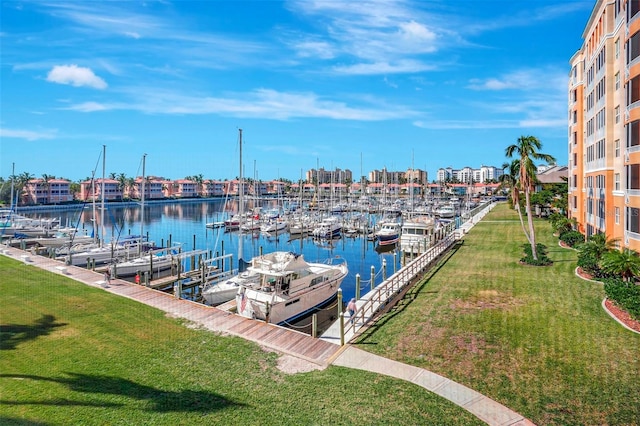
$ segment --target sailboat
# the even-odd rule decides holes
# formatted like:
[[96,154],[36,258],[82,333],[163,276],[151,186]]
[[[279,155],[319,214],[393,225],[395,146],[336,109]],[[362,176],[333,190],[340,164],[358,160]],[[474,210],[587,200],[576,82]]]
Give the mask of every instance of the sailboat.
[[[235,271],[231,265],[231,273],[221,273],[216,275],[210,280],[205,283],[202,288],[202,296],[208,304],[215,305],[224,303],[234,299],[238,290],[241,285],[251,286],[258,283],[258,279],[252,274],[245,273],[245,263],[243,259],[243,234],[238,235],[238,269]],[[240,158],[239,165],[239,193],[238,197],[239,203],[239,210],[238,217],[244,218],[244,190],[242,170],[243,166],[242,161],[242,129],[239,129],[239,154]]]
[[104,244],[104,224],[105,202],[105,179],[106,157],[106,145],[103,145],[102,160],[101,204],[99,242],[98,246],[84,249],[76,250],[72,247],[67,254],[58,257],[59,260],[64,260],[67,264],[75,266],[84,266],[88,264],[100,265],[108,263],[117,258],[126,256],[136,253],[144,242],[143,236],[130,236],[119,242],[113,241],[107,245]]
[[[170,249],[150,250],[146,254],[142,255],[142,246],[139,246],[138,255],[137,257],[111,265],[112,276],[117,277],[140,275],[146,273],[151,274],[161,272],[172,268],[177,265],[177,260],[175,256],[180,250],[179,246]],[[145,189],[145,175],[146,153],[142,158],[141,198],[141,208],[140,235],[144,235],[143,229],[144,225]]]

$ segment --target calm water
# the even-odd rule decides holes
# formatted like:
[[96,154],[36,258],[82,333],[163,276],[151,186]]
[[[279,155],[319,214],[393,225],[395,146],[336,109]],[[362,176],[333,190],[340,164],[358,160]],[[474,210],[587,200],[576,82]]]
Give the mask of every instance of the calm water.
[[[240,235],[236,232],[224,232],[224,228],[210,229],[206,227],[206,223],[224,220],[237,211],[237,203],[220,200],[210,200],[198,202],[153,204],[145,204],[143,232],[158,245],[167,245],[170,239],[172,243],[182,243],[183,251],[198,249],[215,254],[233,253],[236,266],[239,252],[240,238],[242,238],[243,259],[247,261],[259,254],[261,249],[265,253],[276,250],[284,250],[304,254],[306,260],[312,262],[322,262],[330,258],[342,258],[346,260],[349,268],[349,274],[341,286],[345,301],[356,295],[356,275],[360,274],[363,289],[360,294],[366,293],[370,287],[371,267],[375,268],[376,276],[375,283],[379,284],[382,280],[381,270],[383,259],[386,259],[388,277],[393,274],[395,260],[396,270],[400,268],[401,257],[399,252],[394,251],[378,253],[373,242],[367,241],[365,237],[342,238],[331,241],[319,241],[308,237],[291,240],[289,234],[285,233],[276,237],[258,233]],[[107,204],[104,220],[105,241],[131,234],[141,234],[141,206],[111,206]],[[76,226],[91,233],[93,217],[99,225],[100,213],[94,213],[90,204],[84,209],[79,206],[77,210],[27,213],[31,217],[59,217],[62,224]],[[265,208],[275,207],[274,201],[261,206]],[[378,218],[372,215],[369,220],[374,223]],[[245,209],[256,207],[250,204]]]

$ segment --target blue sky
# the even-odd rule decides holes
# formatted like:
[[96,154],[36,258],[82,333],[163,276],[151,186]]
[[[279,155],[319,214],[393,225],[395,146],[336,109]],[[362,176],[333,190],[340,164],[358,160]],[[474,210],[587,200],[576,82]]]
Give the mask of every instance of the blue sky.
[[146,174],[176,179],[199,174],[216,180],[239,176],[238,128],[243,128],[243,175],[268,180],[280,177],[295,180],[312,167],[351,169],[355,178],[374,169],[405,170],[412,167],[428,170],[429,180],[435,180],[437,168],[489,165],[501,166],[505,160],[504,149],[523,134],[540,137],[544,152],[555,156],[560,164],[567,164],[567,78],[570,58],[577,50],[594,1],[499,0],[427,1],[133,1],[119,2],[1,1],[0,177],[8,178],[14,162],[16,174],[49,175],[77,180],[102,172],[100,154],[106,144],[106,172],[140,176],[142,154],[146,154]]

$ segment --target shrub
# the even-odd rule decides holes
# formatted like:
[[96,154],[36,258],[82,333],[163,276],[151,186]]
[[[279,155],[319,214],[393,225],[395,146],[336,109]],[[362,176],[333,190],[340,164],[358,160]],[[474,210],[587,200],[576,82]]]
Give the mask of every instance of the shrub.
[[584,236],[579,232],[574,230],[570,230],[562,233],[559,238],[562,241],[570,247],[574,247],[576,245],[584,241]]
[[605,293],[608,298],[616,303],[616,305],[628,312],[630,316],[637,320],[640,320],[640,286],[632,282],[626,282],[620,279],[608,279],[604,281],[604,287]]
[[547,247],[543,244],[539,243],[536,244],[537,252],[538,259],[536,261],[533,257],[531,248],[531,244],[523,244],[523,249],[526,255],[519,260],[527,265],[538,266],[545,266],[550,265],[554,262],[547,256]]

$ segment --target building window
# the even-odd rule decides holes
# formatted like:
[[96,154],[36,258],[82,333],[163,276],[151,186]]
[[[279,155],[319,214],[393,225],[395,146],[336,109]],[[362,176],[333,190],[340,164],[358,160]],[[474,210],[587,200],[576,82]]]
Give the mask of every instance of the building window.
[[618,71],[615,75],[615,90],[618,90],[620,87],[620,74]]
[[615,173],[614,176],[614,190],[616,191],[620,191],[620,173]]
[[640,164],[634,164],[626,166],[627,178],[627,189],[634,190],[640,190]]
[[640,54],[640,32],[637,32],[629,38],[627,48],[628,51],[627,64],[629,64],[635,60]]
[[576,124],[577,122],[577,111],[573,111],[573,123]]
[[631,207],[627,207],[627,221],[626,230],[636,233],[640,233],[640,209]]
[[577,143],[577,132],[574,132],[573,135],[573,144],[576,145]]
[[620,222],[620,211],[619,207],[615,207],[614,210],[615,220],[615,224],[619,224]]
[[619,57],[620,45],[620,40],[618,37],[615,41],[615,58],[617,59]]
[[627,4],[628,12],[628,18],[629,22],[639,11],[640,13],[640,0],[629,0]]
[[620,107],[618,106],[616,106],[614,110],[615,112],[615,123],[619,123],[620,119]]
[[618,139],[614,141],[615,151],[615,158],[620,157],[620,140]]
[[627,85],[627,101],[629,105],[639,100],[640,100],[640,76],[633,77],[635,78],[630,79]]
[[627,148],[640,145],[640,120],[634,120],[627,125]]

